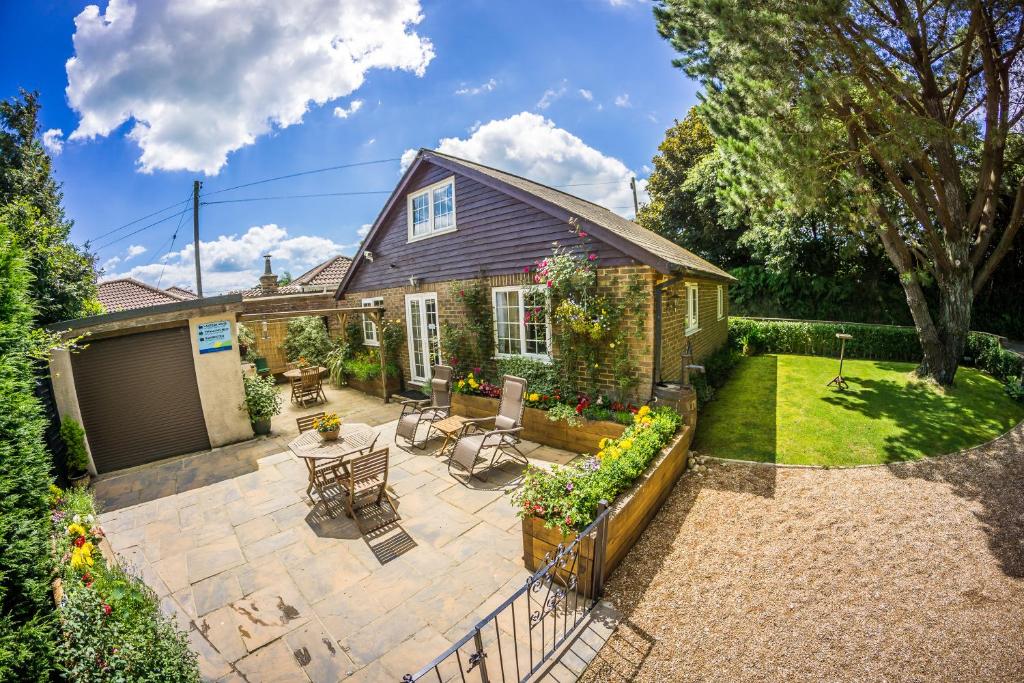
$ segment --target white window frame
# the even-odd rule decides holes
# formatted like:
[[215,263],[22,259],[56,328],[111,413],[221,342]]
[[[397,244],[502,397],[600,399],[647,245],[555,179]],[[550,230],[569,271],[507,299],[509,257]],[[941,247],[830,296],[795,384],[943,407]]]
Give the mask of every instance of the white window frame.
[[[494,356],[498,358],[524,357],[545,362],[551,362],[552,334],[550,307],[550,294],[546,291],[534,286],[515,285],[515,286],[492,287],[492,314],[495,343]],[[519,307],[520,353],[504,353],[498,351],[498,332],[497,303],[498,293],[514,291],[519,292]],[[545,298],[545,342],[547,350],[546,354],[531,353],[526,351],[526,345],[525,298],[527,293],[542,292]]]
[[717,285],[717,314],[718,320],[722,320],[725,316],[724,293],[724,285]]
[[[409,353],[410,384],[421,386],[429,385],[433,367],[430,362],[431,346],[429,325],[426,313],[426,307],[427,301],[433,301],[437,319],[434,337],[433,350],[439,362],[444,357],[440,341],[440,311],[436,292],[425,292],[405,295],[407,346]],[[416,375],[416,357],[423,349],[416,345],[413,327],[412,304],[415,300],[421,307],[421,315],[420,326],[421,338],[427,344],[427,356],[424,360],[425,376]]]
[[[364,345],[371,346],[379,346],[379,338],[377,324],[368,316],[362,313],[362,326]],[[371,298],[363,298],[361,301],[361,307],[372,307],[383,306],[383,297],[373,297]],[[367,333],[372,331],[372,335]]]
[[697,283],[686,283],[686,292],[687,310],[685,334],[689,336],[699,331],[699,287]]
[[[441,181],[407,194],[407,234],[408,242],[413,242],[457,231],[457,213],[455,197],[455,176],[453,175]],[[439,230],[434,230],[434,212],[433,191],[447,185],[452,185],[452,222],[450,226]],[[413,235],[413,203],[414,199],[427,194],[428,200],[428,225],[430,229],[426,233],[419,235]]]

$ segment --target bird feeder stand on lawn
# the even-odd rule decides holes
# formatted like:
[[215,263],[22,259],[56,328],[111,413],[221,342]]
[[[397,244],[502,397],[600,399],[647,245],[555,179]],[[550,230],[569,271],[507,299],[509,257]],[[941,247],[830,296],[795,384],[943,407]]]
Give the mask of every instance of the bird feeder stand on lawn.
[[830,386],[835,385],[838,389],[843,390],[847,389],[848,385],[846,381],[843,377],[843,364],[845,352],[845,342],[848,340],[853,338],[852,335],[844,333],[837,333],[836,337],[841,340],[841,345],[839,371],[838,375],[831,380],[826,386]]

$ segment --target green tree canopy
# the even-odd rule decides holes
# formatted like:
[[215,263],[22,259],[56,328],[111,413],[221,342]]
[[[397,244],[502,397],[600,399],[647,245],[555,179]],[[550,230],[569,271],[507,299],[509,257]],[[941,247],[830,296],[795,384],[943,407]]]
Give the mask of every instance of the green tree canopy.
[[18,240],[25,252],[31,277],[30,293],[35,303],[36,319],[39,324],[80,317],[101,311],[96,296],[96,279],[93,255],[68,240],[72,224],[63,211],[61,186],[53,179],[50,159],[40,143],[38,120],[38,94],[22,91],[19,97],[0,102],[0,208],[13,236]]
[[[843,212],[843,223],[866,243],[877,237],[898,274],[925,353],[919,372],[950,384],[964,347],[974,300],[1012,246],[1024,218],[1024,185],[1007,175],[1007,151],[1024,115],[1021,51],[1024,47],[1024,8],[1018,0],[908,2],[904,0],[878,3],[867,0],[792,2],[785,0],[662,0],[655,11],[659,31],[682,54],[677,63],[705,86],[703,116],[740,172],[730,178],[731,199],[755,210],[810,210],[824,207]],[[935,284],[934,302],[925,296],[925,287]]]

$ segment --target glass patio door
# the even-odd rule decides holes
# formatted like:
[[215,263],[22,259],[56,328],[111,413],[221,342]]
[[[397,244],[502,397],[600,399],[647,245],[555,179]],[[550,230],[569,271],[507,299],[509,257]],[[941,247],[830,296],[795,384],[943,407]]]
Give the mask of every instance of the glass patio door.
[[417,383],[425,383],[429,381],[432,367],[440,361],[439,330],[436,293],[406,294],[406,315],[411,381]]

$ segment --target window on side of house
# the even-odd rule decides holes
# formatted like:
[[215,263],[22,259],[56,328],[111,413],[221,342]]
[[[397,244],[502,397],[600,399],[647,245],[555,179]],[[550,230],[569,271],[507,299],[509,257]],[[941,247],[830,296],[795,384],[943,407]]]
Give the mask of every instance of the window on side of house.
[[725,316],[725,293],[724,286],[718,284],[717,289],[717,316],[720,321]]
[[[379,346],[378,329],[371,316],[367,314],[362,314],[362,322],[364,342],[366,345],[375,346]],[[383,298],[377,297],[375,298],[364,298],[361,302],[362,307],[378,307],[383,306]]]
[[410,241],[425,238],[433,235],[454,231],[456,227],[455,215],[454,176],[445,180],[409,194],[408,199],[409,232],[408,237]]
[[551,334],[546,293],[533,287],[512,286],[492,289],[492,297],[497,357],[503,357],[520,355],[543,360],[549,359]]
[[689,335],[699,331],[699,291],[698,284],[686,284],[687,302],[687,316],[685,333]]

